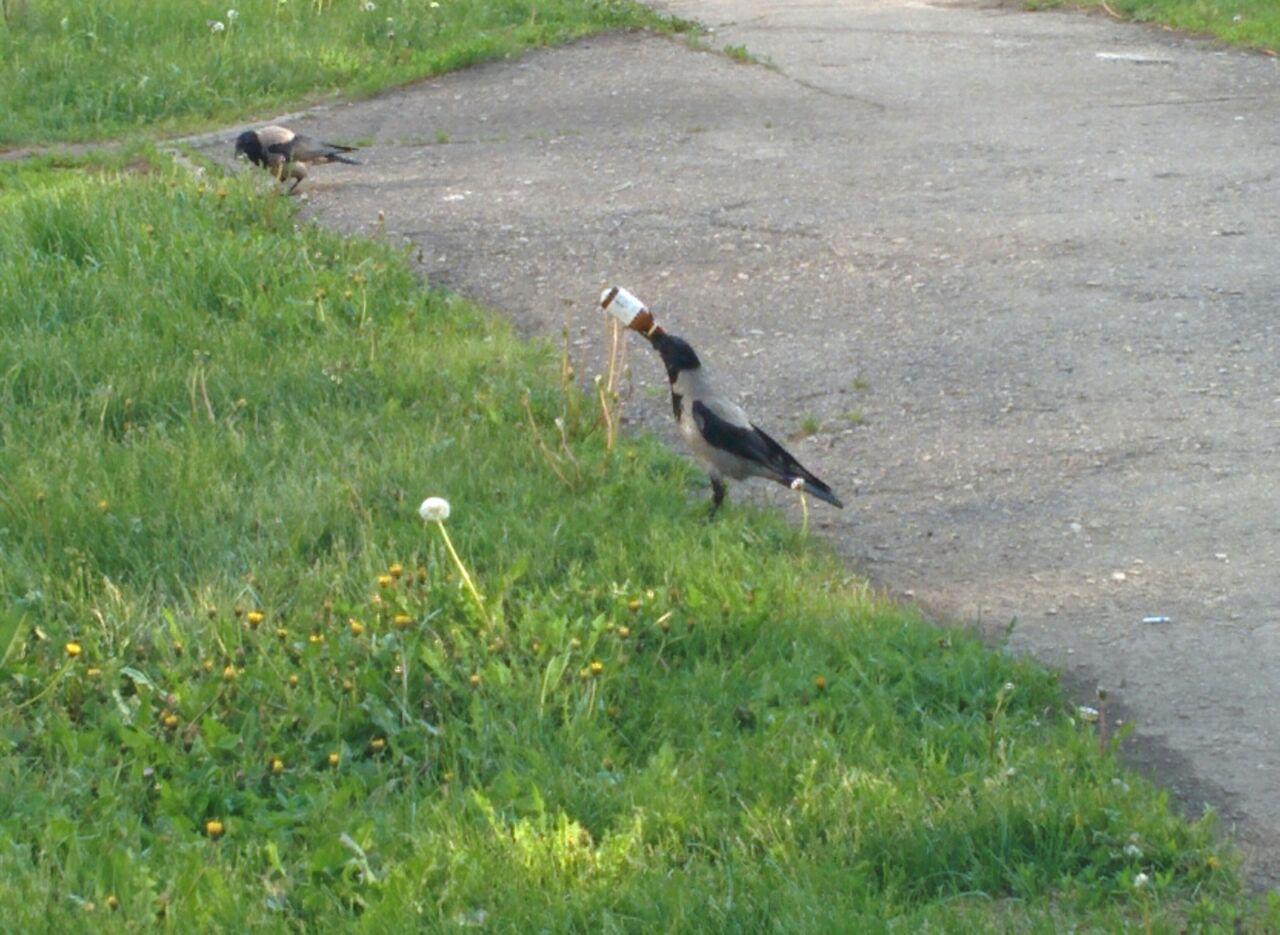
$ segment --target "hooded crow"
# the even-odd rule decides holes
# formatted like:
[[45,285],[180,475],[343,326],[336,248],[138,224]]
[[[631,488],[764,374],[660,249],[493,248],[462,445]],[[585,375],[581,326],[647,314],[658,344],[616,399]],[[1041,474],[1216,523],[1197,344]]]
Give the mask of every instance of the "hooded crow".
[[307,164],[335,162],[356,165],[360,163],[342,154],[354,151],[355,147],[319,142],[281,126],[274,125],[246,131],[237,138],[235,150],[237,156],[243,155],[255,164],[267,169],[281,181],[294,180],[288,192],[292,194],[307,175]]
[[693,455],[708,471],[713,492],[712,515],[718,510],[727,493],[725,478],[742,480],[752,477],[762,477],[792,488],[803,486],[804,491],[838,508],[844,506],[829,486],[805,468],[773,438],[753,424],[745,411],[736,403],[716,391],[698,356],[686,341],[665,331],[654,323],[651,315],[631,294],[618,290],[612,295],[607,292],[601,303],[606,309],[618,297],[624,299],[612,313],[629,319],[628,326],[644,335],[661,357],[670,384],[673,413],[683,439]]

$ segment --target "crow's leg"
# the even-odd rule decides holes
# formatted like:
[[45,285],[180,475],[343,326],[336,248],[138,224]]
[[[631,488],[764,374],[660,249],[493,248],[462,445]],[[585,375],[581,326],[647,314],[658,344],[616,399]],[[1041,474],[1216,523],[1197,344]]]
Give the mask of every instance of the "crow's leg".
[[713,493],[712,504],[709,517],[714,517],[721,506],[726,496],[727,488],[724,482],[719,476],[714,474],[709,475]]
[[293,183],[287,193],[291,195],[295,193],[298,187],[308,174],[305,164],[298,162],[294,162],[289,165],[289,177],[293,178]]

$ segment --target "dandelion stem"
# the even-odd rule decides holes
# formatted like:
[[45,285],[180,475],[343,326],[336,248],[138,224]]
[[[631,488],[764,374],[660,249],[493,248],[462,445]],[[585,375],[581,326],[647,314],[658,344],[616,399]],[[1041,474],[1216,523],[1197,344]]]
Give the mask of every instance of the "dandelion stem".
[[807,502],[807,496],[802,487],[800,491],[800,501],[802,509],[802,536],[807,537],[809,528],[809,510]]
[[492,623],[482,597],[476,588],[465,565],[460,558],[442,521],[437,521],[436,525],[438,526],[447,549],[452,559],[459,571],[465,584],[488,626],[492,627]]
[[529,395],[527,391],[522,400],[527,416],[532,437],[539,451],[543,454],[554,473],[568,486],[572,487],[572,483],[559,466],[559,460],[542,439],[532,411]]
[[619,358],[619,347],[621,332],[620,323],[615,319],[610,319],[610,326],[611,336],[607,375],[606,388],[611,394],[614,390]]
[[34,696],[17,705],[13,710],[17,711],[29,706],[40,700],[50,693],[63,679],[75,663],[75,660],[68,660],[49,682],[46,687]]
[[597,377],[596,382],[597,392],[606,434],[606,452],[611,452],[614,446],[615,436],[615,425],[611,411],[607,391],[601,378]]

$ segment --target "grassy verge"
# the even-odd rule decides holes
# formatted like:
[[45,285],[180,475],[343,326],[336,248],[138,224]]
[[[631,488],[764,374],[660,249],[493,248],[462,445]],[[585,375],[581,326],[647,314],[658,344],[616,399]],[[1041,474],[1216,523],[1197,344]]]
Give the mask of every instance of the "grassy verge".
[[[397,252],[295,224],[294,206],[248,178],[198,183],[149,158],[121,167],[30,165],[0,168],[0,850],[0,908],[14,930],[71,930],[157,920],[180,931],[308,924],[341,927],[486,925],[497,930],[838,930],[881,923],[962,930],[1227,924],[1244,917],[1238,880],[1204,825],[1182,822],[1148,784],[1120,769],[1062,698],[1052,677],[878,601],[776,518],[737,508],[709,525],[690,469],[643,438],[607,450],[595,408],[558,384],[554,349],[527,345],[459,299],[423,290]],[[438,529],[417,518],[417,502],[434,493],[453,501],[448,530],[484,601],[472,599]]]
[[151,133],[231,120],[331,92],[359,95],[491,58],[608,29],[649,27],[679,29],[687,25],[666,20],[630,0],[228,0],[59,0],[16,6],[8,23],[0,22],[0,145],[92,139],[136,130]]
[[1105,7],[1115,14],[1140,22],[1163,25],[1180,30],[1211,35],[1234,44],[1272,51],[1280,48],[1280,5],[1273,0],[1106,0],[1105,4],[1099,0],[1026,0],[1030,8],[1041,9],[1070,5],[1098,8]]

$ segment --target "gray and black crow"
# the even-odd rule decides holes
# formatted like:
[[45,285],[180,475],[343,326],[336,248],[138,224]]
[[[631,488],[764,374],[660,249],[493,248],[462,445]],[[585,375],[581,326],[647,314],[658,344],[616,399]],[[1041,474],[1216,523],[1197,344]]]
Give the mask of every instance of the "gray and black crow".
[[763,477],[789,487],[798,487],[797,480],[803,481],[803,491],[838,508],[844,506],[829,486],[805,468],[773,438],[753,424],[744,410],[734,402],[716,392],[697,355],[687,342],[655,326],[646,337],[661,356],[670,383],[673,412],[683,439],[696,459],[707,468],[713,492],[712,515],[720,507],[727,493],[725,478],[741,480],[751,477]]
[[601,307],[629,328],[643,335],[660,354],[670,383],[673,412],[681,435],[695,458],[707,468],[713,492],[712,515],[719,509],[727,493],[725,478],[741,480],[751,477],[763,477],[794,489],[799,488],[840,509],[844,506],[829,486],[805,468],[773,438],[753,424],[741,406],[716,392],[696,353],[684,339],[668,334],[656,324],[650,311],[630,292],[615,286],[601,294]]
[[255,164],[267,169],[281,181],[292,179],[293,183],[289,190],[290,195],[308,174],[306,166],[311,163],[339,162],[356,166],[360,163],[342,154],[354,151],[355,147],[319,142],[281,126],[274,125],[246,131],[237,138],[235,150],[237,156],[243,155]]

